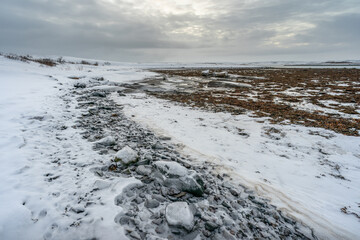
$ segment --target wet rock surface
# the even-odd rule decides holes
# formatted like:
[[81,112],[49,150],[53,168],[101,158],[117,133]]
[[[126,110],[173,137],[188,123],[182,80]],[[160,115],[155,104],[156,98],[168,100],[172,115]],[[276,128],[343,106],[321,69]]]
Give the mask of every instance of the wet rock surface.
[[[78,120],[75,127],[83,130],[82,137],[94,143],[94,149],[104,156],[105,167],[94,169],[94,173],[103,179],[94,185],[94,190],[103,189],[109,187],[106,178],[123,177],[132,177],[140,180],[142,184],[135,184],[128,187],[119,195],[115,199],[115,204],[121,206],[123,210],[116,217],[114,221],[124,227],[129,239],[317,239],[311,229],[285,216],[265,200],[260,198],[243,186],[232,184],[229,177],[216,174],[214,164],[207,162],[200,165],[191,162],[190,158],[183,156],[165,139],[161,139],[149,131],[126,117],[122,111],[122,107],[110,99],[110,94],[99,97],[95,90],[88,88],[76,88],[74,94],[78,95],[78,107],[84,111],[83,115]],[[73,208],[73,211],[82,212],[82,208]]]

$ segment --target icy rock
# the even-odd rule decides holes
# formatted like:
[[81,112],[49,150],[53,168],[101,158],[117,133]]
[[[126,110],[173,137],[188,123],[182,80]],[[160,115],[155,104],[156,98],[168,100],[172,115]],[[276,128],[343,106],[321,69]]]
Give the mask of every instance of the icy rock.
[[182,191],[183,189],[183,191],[191,193],[196,196],[202,196],[204,192],[204,184],[202,180],[196,173],[193,173],[189,176],[187,176],[180,178],[183,183]]
[[201,72],[202,76],[208,76],[210,74],[210,70],[206,70]]
[[169,204],[166,208],[166,213],[165,213],[168,224],[174,226],[182,227],[189,231],[193,228],[194,224],[194,217],[192,212],[190,209],[189,205],[185,202],[176,202]]
[[126,146],[120,150],[116,153],[114,162],[121,162],[122,164],[129,165],[129,164],[134,163],[138,161],[138,153],[131,148],[127,146]]
[[114,137],[110,136],[106,136],[108,137],[105,137],[96,142],[99,145],[108,146],[112,146],[116,144]]
[[163,174],[167,175],[167,176],[172,178],[185,176],[189,173],[187,169],[179,164],[179,163],[167,161],[158,161],[154,163],[155,167],[160,170]]
[[95,97],[102,97],[102,98],[106,97],[106,94],[103,92],[93,92],[91,95]]
[[224,77],[224,78],[228,77],[228,72],[227,71],[224,71],[220,72],[215,72],[214,71],[213,76],[218,77]]
[[194,176],[186,176],[178,178],[168,178],[164,181],[164,185],[169,188],[172,188],[177,189],[181,191],[187,192],[199,197],[203,195],[204,191],[202,183],[202,181],[196,180],[197,176],[193,175]]
[[152,172],[152,167],[148,165],[141,165],[136,168],[136,172],[141,175],[145,175],[147,176],[151,174]]
[[79,214],[80,213],[84,212],[85,210],[83,206],[79,205],[72,207],[71,210],[72,211],[75,213]]

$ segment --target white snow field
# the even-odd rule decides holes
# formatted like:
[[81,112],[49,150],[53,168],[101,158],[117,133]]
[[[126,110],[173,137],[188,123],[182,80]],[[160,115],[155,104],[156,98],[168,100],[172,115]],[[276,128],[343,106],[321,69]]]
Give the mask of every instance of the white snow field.
[[[88,66],[77,64],[64,64],[53,67],[45,67],[35,63],[18,62],[0,57],[0,239],[83,239],[95,237],[99,239],[125,239],[124,230],[113,220],[122,209],[114,204],[114,199],[128,184],[136,184],[139,180],[113,178],[105,182],[97,177],[90,169],[103,166],[105,160],[92,149],[92,144],[81,137],[78,130],[72,127],[81,111],[75,108],[75,103],[68,93],[75,82],[70,76],[81,76],[78,82],[88,82],[93,77],[103,77],[110,82],[135,82],[156,74],[140,70],[151,67],[161,67],[161,65],[149,65],[114,63],[110,65]],[[360,138],[342,135],[327,130],[291,125],[273,125],[262,119],[241,115],[236,116],[226,113],[214,113],[182,106],[141,93],[136,93],[119,96],[114,92],[111,98],[123,106],[127,116],[160,135],[171,137],[171,141],[185,154],[193,157],[195,165],[208,161],[218,164],[218,172],[229,174],[235,183],[240,183],[254,190],[289,215],[313,228],[321,239],[357,239],[360,235],[360,221],[355,215],[342,213],[341,208],[345,207],[358,214],[360,201]],[[341,166],[341,174],[346,180],[329,176],[332,170],[325,161]],[[80,197],[103,203],[90,206],[85,209],[77,204]],[[264,132],[270,128],[276,128],[282,135],[279,141]],[[85,212],[81,225],[77,221],[77,214]],[[85,194],[98,187],[91,197]],[[319,135],[309,135],[310,130],[319,132]],[[239,128],[248,135],[238,135]],[[169,63],[166,67],[182,66]],[[78,228],[68,228],[73,224]],[[335,137],[326,138],[330,134]]]
[[[0,170],[0,239],[8,240],[17,239],[85,239],[95,237],[101,239],[122,239],[126,238],[121,227],[113,221],[115,217],[122,209],[114,204],[114,198],[129,184],[139,181],[135,179],[115,179],[107,183],[99,180],[89,168],[103,165],[101,156],[92,150],[92,144],[81,138],[77,130],[72,128],[79,112],[74,108],[74,104],[66,94],[68,88],[75,83],[67,76],[86,74],[88,77],[91,66],[85,67],[78,65],[62,65],[58,67],[45,67],[38,64],[18,62],[0,57]],[[121,74],[108,73],[108,78],[112,77],[119,81],[123,79],[142,79],[145,74],[136,72],[133,68],[117,66],[122,69]],[[87,207],[85,211],[78,203],[79,198],[87,198],[84,194],[99,186],[104,186],[89,200],[103,203]],[[75,228],[68,228],[70,224],[77,225],[77,213],[83,211],[86,216],[82,224]]]

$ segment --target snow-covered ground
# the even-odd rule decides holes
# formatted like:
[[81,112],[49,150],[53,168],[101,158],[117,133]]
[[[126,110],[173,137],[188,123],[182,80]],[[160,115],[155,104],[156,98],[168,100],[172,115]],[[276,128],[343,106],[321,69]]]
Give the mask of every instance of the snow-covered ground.
[[[125,105],[125,112],[134,119],[138,121],[162,135],[171,136],[174,142],[182,147],[184,153],[193,155],[200,161],[210,160],[220,165],[219,172],[227,172],[235,179],[258,191],[265,196],[271,198],[273,203],[287,211],[291,215],[314,227],[322,235],[331,238],[344,238],[355,239],[360,233],[359,219],[352,215],[346,215],[339,209],[346,207],[359,214],[360,180],[360,138],[346,136],[322,129],[268,124],[245,115],[234,116],[227,113],[211,113],[180,106],[165,100],[161,100],[141,94],[135,94],[130,98],[113,96],[119,103]],[[346,180],[338,179],[329,174],[338,174],[333,168],[339,165],[341,174]],[[310,135],[308,131],[315,131],[321,135]]]
[[[89,83],[93,77],[104,77],[108,82],[132,83],[155,74],[140,70],[151,67],[168,67],[181,66],[174,64],[162,65],[156,64],[150,65],[113,63],[109,65],[89,66],[74,64],[63,64],[52,68],[0,58],[0,170],[0,239],[81,239],[95,236],[104,239],[121,239],[125,237],[123,229],[113,221],[122,208],[114,204],[114,199],[128,184],[137,183],[136,179],[111,179],[101,183],[90,169],[103,166],[105,159],[92,149],[93,145],[81,137],[78,130],[73,127],[77,117],[83,113],[77,109],[69,90],[75,81],[68,77],[81,77],[77,82]],[[129,117],[161,135],[169,136],[184,154],[191,155],[197,162],[210,161],[218,164],[218,171],[229,174],[235,182],[243,184],[255,190],[291,216],[314,228],[316,233],[324,239],[356,239],[360,234],[360,223],[356,216],[341,212],[342,207],[359,215],[360,183],[360,138],[342,135],[326,130],[290,125],[286,126],[269,124],[266,119],[253,118],[246,115],[233,116],[227,113],[213,113],[182,106],[141,93],[137,93],[120,96],[114,92],[112,98],[118,103],[125,106],[124,111]],[[80,199],[101,203],[83,209],[78,203]],[[106,187],[99,191],[91,191],[99,185]],[[83,216],[81,225],[77,221],[79,212]],[[78,228],[67,228],[72,224],[79,224]]]
[[[91,73],[91,66],[67,65],[51,68],[32,63],[17,62],[0,57],[0,170],[0,239],[85,239],[95,237],[103,239],[121,239],[126,238],[122,229],[114,221],[115,217],[122,209],[114,204],[114,198],[128,185],[139,180],[117,178],[107,184],[102,182],[89,170],[94,167],[103,165],[103,158],[92,150],[92,144],[81,138],[78,131],[73,128],[76,118],[81,113],[75,109],[73,99],[69,98],[68,89],[73,86],[73,81],[67,76],[104,76],[119,81],[143,79],[144,75],[131,68],[118,66],[117,70],[120,74],[104,68],[100,72]],[[83,198],[89,202],[102,203],[84,208],[77,203]],[[98,184],[107,186],[101,190],[88,195]],[[84,216],[83,220],[85,224],[78,224],[79,213]],[[72,225],[81,225],[76,228],[68,228]]]

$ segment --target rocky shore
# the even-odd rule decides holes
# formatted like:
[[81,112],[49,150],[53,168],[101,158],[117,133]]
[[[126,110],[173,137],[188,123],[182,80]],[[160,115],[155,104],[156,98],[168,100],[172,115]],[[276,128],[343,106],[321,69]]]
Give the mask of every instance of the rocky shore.
[[[101,168],[94,168],[93,172],[104,180],[98,180],[93,192],[108,187],[106,179],[117,177],[127,177],[137,179],[132,184],[119,193],[113,202],[124,209],[116,217],[114,221],[125,228],[127,235],[130,239],[317,239],[312,229],[286,216],[266,200],[258,197],[254,192],[241,185],[233,183],[229,176],[219,174],[215,172],[215,166],[209,162],[195,165],[190,157],[181,155],[171,143],[167,137],[159,137],[125,116],[122,111],[122,106],[117,105],[109,96],[114,93],[123,96],[132,88],[123,88],[107,82],[102,79],[94,79],[86,85],[78,85],[75,80],[73,95],[77,96],[77,106],[85,112],[78,119],[74,127],[82,130],[82,137],[93,143],[95,151],[103,155],[105,166]],[[112,85],[104,88],[95,87],[108,84]]]

